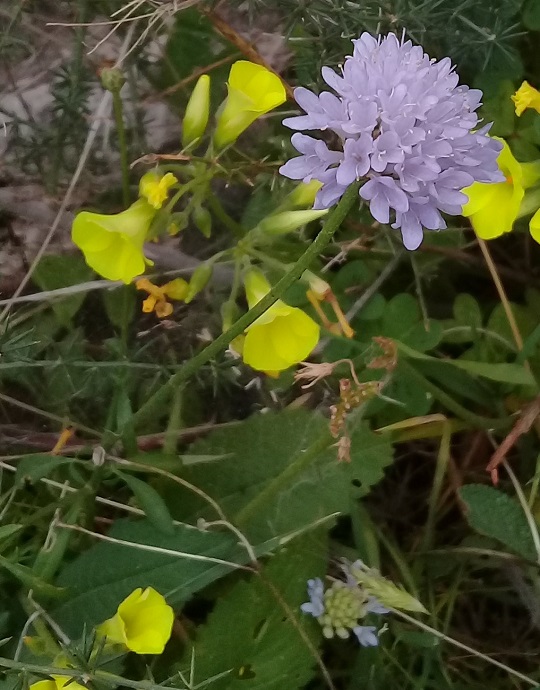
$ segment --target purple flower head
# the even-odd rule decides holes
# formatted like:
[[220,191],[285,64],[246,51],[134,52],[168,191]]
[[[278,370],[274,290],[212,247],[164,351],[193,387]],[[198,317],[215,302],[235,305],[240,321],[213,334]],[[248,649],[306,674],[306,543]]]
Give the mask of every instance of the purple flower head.
[[301,610],[305,613],[311,614],[313,617],[317,618],[324,614],[325,608],[323,599],[324,591],[324,586],[322,581],[319,577],[314,579],[310,579],[307,584],[308,594],[310,601],[301,605]]
[[346,58],[340,75],[326,67],[322,70],[323,79],[338,95],[325,91],[316,95],[302,87],[295,90],[295,98],[306,114],[286,119],[283,123],[292,129],[330,131],[338,143],[333,151],[322,141],[299,134],[292,135],[292,144],[302,155],[292,159],[279,169],[282,174],[293,179],[316,180],[323,182],[315,203],[315,208],[327,208],[336,203],[354,180],[368,179],[360,191],[360,196],[369,203],[371,213],[376,220],[400,230],[406,247],[412,250],[421,244],[424,229],[439,230],[447,227],[440,212],[459,216],[468,197],[460,191],[474,182],[500,182],[505,180],[496,162],[503,144],[488,136],[490,125],[475,130],[479,123],[477,111],[482,97],[481,91],[460,85],[449,58],[438,61],[430,59],[419,46],[413,46],[410,41],[401,41],[393,34],[376,38],[364,32],[355,42],[353,55]]

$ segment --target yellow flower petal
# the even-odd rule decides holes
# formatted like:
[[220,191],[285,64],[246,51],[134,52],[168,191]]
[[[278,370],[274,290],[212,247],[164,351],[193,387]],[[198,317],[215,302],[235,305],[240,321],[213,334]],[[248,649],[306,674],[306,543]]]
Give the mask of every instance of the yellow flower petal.
[[144,200],[138,200],[123,212],[111,215],[93,213],[84,211],[76,215],[72,228],[72,241],[81,249],[88,265],[105,278],[129,283],[134,277],[143,273],[147,262],[143,253],[143,245],[155,213],[154,209]]
[[531,108],[540,113],[540,92],[529,84],[527,81],[523,81],[520,87],[512,97],[511,97],[515,105],[515,111],[518,118],[523,113],[525,109]]
[[116,615],[98,627],[98,632],[103,635],[107,635],[108,640],[115,643],[122,644],[128,649],[138,654],[161,654],[171,634],[174,617],[173,609],[166,603],[164,597],[153,588],[149,587],[144,590],[140,588],[135,589],[119,606]]
[[471,216],[471,222],[478,237],[485,240],[493,239],[511,231],[519,209],[519,202],[517,206],[513,202],[514,193],[511,186],[503,183],[496,192],[496,195],[491,202],[478,210],[475,214]]
[[286,99],[286,91],[280,78],[264,67],[251,62],[242,60],[234,63],[231,68],[228,83],[228,96],[218,113],[216,130],[214,136],[214,141],[217,147],[221,148],[235,141],[242,132],[254,121],[260,116],[282,104]]
[[[319,339],[320,329],[317,323],[301,310],[278,300],[252,324],[246,330],[241,356],[245,363],[257,370],[265,372],[280,372],[305,359],[315,347]],[[269,283],[261,272],[255,269],[248,272],[244,279],[247,297],[250,308],[259,302],[270,289]]]
[[516,219],[524,196],[523,171],[521,164],[516,160],[506,142],[500,140],[504,144],[497,160],[500,169],[506,178],[506,182],[492,184],[482,183],[476,183],[462,190],[467,196],[469,200],[463,208],[463,215],[470,218],[473,227],[477,235],[483,239],[493,239],[511,230]]
[[536,242],[540,244],[540,208],[532,217],[530,221],[529,227],[531,235]]
[[29,686],[29,690],[57,690],[56,683],[52,680],[42,680],[37,682],[33,683]]
[[179,301],[183,300],[186,296],[188,291],[189,285],[187,281],[181,278],[177,278],[162,286],[162,289],[166,296],[167,296],[171,299]]
[[169,191],[178,181],[176,177],[170,172],[162,175],[153,171],[148,171],[141,179],[139,183],[139,192],[140,196],[145,198],[150,205],[157,210],[161,208],[164,202],[167,200]]

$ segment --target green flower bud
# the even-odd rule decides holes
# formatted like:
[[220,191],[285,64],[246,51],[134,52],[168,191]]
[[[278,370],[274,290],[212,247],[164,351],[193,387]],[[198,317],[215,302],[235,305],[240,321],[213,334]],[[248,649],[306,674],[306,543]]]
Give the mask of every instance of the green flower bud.
[[237,321],[240,315],[240,311],[237,305],[234,301],[229,300],[223,303],[221,307],[222,328],[223,332],[229,330],[232,325]]
[[182,126],[182,146],[185,148],[194,143],[203,135],[207,125],[209,117],[210,101],[210,77],[205,74],[199,78],[188,102],[185,113]]
[[283,206],[290,208],[309,208],[313,206],[317,193],[323,184],[317,180],[312,180],[308,183],[300,183],[295,188],[284,200]]
[[190,303],[197,294],[202,291],[209,281],[212,275],[213,269],[213,264],[203,263],[196,268],[189,282],[188,290],[184,300],[186,304]]
[[211,236],[212,224],[212,220],[210,212],[205,208],[201,206],[197,206],[194,210],[192,214],[193,221],[197,227],[206,238],[208,238]]
[[125,83],[126,79],[120,68],[109,68],[105,67],[100,72],[101,83],[104,89],[111,92],[119,92]]
[[294,231],[306,224],[327,214],[329,210],[326,209],[322,210],[306,210],[288,211],[274,214],[266,217],[259,223],[256,229],[265,233],[273,235],[279,235]]

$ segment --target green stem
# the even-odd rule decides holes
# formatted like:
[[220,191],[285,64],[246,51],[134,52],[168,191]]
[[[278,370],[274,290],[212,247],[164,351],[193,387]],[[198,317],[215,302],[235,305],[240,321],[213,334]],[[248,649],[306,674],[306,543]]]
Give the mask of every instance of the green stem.
[[229,329],[223,333],[194,357],[186,362],[169,380],[158,389],[134,415],[134,423],[139,424],[158,415],[174,389],[182,385],[203,365],[226,348],[234,338],[238,336],[279,299],[294,283],[331,240],[352,207],[358,198],[358,184],[353,184],[348,188],[338,205],[330,215],[316,238],[285,276],[282,277],[266,296],[244,315]]
[[242,238],[245,234],[245,229],[226,212],[217,196],[208,189],[207,192],[206,199],[208,206],[212,212],[221,223],[224,226],[233,233],[236,238]]
[[123,105],[119,89],[113,89],[112,94],[113,109],[117,130],[119,147],[122,178],[122,183],[123,203],[127,208],[130,203],[130,188],[129,175],[128,152],[123,113]]
[[138,681],[125,678],[115,674],[100,670],[90,672],[82,669],[62,668],[16,661],[6,658],[0,657],[0,669],[13,669],[18,670],[23,673],[37,674],[41,676],[50,676],[54,675],[68,678],[72,678],[85,681],[89,679],[94,681],[101,682],[114,688],[121,687],[126,687],[133,688],[137,690],[163,690],[165,686],[157,684],[147,680]]
[[259,512],[262,507],[272,501],[282,488],[287,487],[292,479],[300,474],[315,460],[337,440],[327,431],[306,449],[301,451],[294,456],[290,464],[272,481],[258,494],[236,514],[233,519],[233,523],[240,526],[247,524],[251,518]]
[[177,388],[173,395],[173,399],[167,428],[165,432],[163,448],[163,453],[166,455],[173,455],[177,449],[179,432],[182,427],[182,412],[183,392],[183,388]]

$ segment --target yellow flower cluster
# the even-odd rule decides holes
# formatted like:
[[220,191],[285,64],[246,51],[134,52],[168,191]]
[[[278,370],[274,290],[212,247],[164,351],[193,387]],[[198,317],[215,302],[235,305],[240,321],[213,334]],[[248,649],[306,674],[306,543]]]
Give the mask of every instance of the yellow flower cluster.
[[[144,272],[146,265],[152,263],[145,257],[143,248],[156,213],[168,199],[169,193],[179,182],[172,173],[161,174],[151,171],[142,176],[139,186],[139,200],[120,213],[109,215],[84,211],[77,214],[72,227],[72,241],[81,249],[89,266],[106,279],[122,281],[128,283]],[[278,76],[262,66],[244,60],[233,63],[228,80],[228,95],[217,114],[214,143],[217,148],[222,148],[232,143],[257,118],[283,103],[286,97],[284,86]],[[205,131],[209,116],[210,78],[203,74],[198,81],[188,104],[183,125],[183,145],[187,146],[195,144]]]

